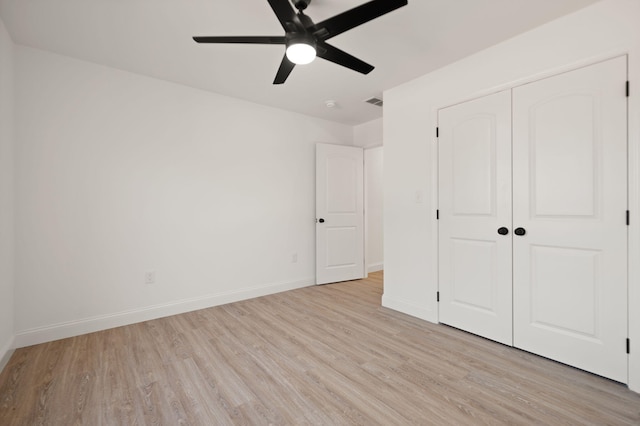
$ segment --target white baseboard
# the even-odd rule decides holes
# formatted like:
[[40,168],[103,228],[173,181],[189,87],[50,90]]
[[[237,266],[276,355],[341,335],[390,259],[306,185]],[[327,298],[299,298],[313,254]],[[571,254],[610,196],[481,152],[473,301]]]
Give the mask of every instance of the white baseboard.
[[237,291],[227,292],[188,299],[121,312],[93,317],[25,330],[17,332],[15,336],[15,347],[19,348],[103,330],[174,315],[225,304],[281,292],[310,286],[315,284],[315,278],[308,278],[299,281],[251,287]]
[[14,339],[13,337],[3,346],[5,347],[0,348],[0,373],[8,363],[14,351]]
[[396,298],[392,298],[384,294],[382,295],[382,306],[391,309],[434,323],[438,323],[438,317],[437,312],[430,310],[416,304],[411,301]]
[[367,265],[367,272],[370,273],[380,271],[384,269],[384,265],[383,262],[378,262],[380,263],[375,263]]

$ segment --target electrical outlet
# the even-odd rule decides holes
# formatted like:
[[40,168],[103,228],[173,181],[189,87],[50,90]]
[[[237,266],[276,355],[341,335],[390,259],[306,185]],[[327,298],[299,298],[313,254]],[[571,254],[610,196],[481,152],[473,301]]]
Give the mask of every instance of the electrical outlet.
[[156,279],[156,275],[155,271],[149,271],[145,273],[145,284],[154,284]]

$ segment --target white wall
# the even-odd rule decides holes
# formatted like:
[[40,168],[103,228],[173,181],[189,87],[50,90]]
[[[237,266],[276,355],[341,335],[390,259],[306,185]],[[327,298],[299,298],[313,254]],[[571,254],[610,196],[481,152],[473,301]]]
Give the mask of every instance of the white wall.
[[383,118],[379,118],[353,127],[354,141],[354,145],[366,148],[379,147],[383,145]]
[[365,255],[367,272],[373,272],[382,270],[384,266],[383,209],[383,147],[364,149],[365,197],[365,219],[366,233]]
[[13,43],[1,19],[0,21],[0,372],[8,360],[13,349],[14,329],[14,284],[13,265],[14,255],[13,218],[14,203],[13,196],[13,146],[14,142],[13,129]]
[[[23,47],[16,47],[16,321],[16,346],[20,346],[307,285],[314,284],[315,238],[314,143],[352,144],[352,127],[307,117]],[[156,271],[156,284],[146,285],[144,281],[145,271]],[[299,261],[292,263],[294,252]]]
[[435,219],[437,204],[437,168],[435,129],[438,108],[466,100],[623,53],[629,53],[629,68],[632,94],[629,99],[630,171],[630,207],[632,214],[630,233],[630,313],[629,329],[632,345],[630,360],[630,387],[640,392],[640,24],[640,2],[636,0],[604,0],[589,7],[514,38],[401,86],[385,92],[384,136],[385,150],[385,205],[384,209],[385,239],[385,287],[383,305],[432,321],[437,321],[437,223]]
[[383,119],[379,118],[353,127],[354,145],[364,148],[365,198],[365,259],[367,272],[375,272],[384,268],[383,207]]

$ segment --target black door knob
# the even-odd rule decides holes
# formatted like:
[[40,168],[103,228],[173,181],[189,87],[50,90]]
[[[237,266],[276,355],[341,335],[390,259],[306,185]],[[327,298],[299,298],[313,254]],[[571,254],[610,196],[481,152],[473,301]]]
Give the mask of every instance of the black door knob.
[[321,217],[318,221],[320,222],[318,223],[323,223],[326,221],[322,218]]
[[503,235],[507,235],[509,232],[508,228],[504,227],[502,227],[497,230],[498,234]]
[[519,227],[514,230],[514,233],[519,236],[524,236],[526,234],[526,230],[523,228]]

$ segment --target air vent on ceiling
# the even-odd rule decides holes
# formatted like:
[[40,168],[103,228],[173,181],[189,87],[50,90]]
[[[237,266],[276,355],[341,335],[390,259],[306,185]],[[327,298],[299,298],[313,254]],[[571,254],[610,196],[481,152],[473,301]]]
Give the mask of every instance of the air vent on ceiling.
[[381,107],[383,106],[383,100],[376,97],[372,97],[372,98],[366,100],[365,102],[366,102],[373,105]]

